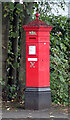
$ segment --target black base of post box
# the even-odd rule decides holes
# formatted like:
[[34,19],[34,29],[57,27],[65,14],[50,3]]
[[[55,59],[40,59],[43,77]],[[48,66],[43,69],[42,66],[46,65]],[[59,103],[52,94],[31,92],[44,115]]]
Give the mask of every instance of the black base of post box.
[[51,89],[49,87],[41,88],[35,88],[27,87],[25,90],[25,101],[24,99],[25,103],[25,109],[32,110],[46,109],[51,106]]

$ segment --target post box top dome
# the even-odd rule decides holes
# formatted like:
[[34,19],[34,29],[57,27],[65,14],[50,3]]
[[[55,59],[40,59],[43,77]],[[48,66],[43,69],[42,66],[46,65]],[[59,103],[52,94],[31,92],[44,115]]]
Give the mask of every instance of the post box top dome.
[[30,29],[35,28],[33,29],[38,28],[36,29],[43,28],[51,28],[52,30],[52,26],[49,25],[43,21],[39,20],[39,15],[40,14],[36,13],[36,20],[35,20],[31,22],[27,25],[24,25],[23,28],[26,29],[24,28]]

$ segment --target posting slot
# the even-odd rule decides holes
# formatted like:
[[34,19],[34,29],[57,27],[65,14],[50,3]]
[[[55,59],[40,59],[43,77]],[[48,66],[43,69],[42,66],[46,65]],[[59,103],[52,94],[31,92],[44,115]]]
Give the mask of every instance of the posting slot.
[[34,37],[29,37],[29,39],[37,39]]

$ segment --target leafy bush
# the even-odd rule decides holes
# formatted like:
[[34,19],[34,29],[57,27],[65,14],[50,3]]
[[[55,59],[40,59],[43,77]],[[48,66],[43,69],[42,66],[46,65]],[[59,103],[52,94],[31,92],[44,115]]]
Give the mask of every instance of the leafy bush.
[[52,102],[59,104],[69,105],[68,104],[68,90],[69,72],[68,73],[69,69],[69,63],[68,59],[69,53],[68,55],[69,46],[69,42],[68,29],[68,25],[67,18],[65,17],[59,16],[55,16],[53,17],[52,15],[52,20],[49,16],[48,18],[51,23],[52,23],[53,27],[53,28],[50,35],[50,82],[51,88],[52,98]]

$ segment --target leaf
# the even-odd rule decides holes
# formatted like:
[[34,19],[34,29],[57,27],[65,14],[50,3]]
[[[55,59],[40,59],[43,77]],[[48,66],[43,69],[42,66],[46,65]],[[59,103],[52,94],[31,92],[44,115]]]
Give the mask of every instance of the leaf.
[[64,76],[59,76],[61,82],[65,82],[64,78],[62,77]]
[[62,42],[60,45],[61,49],[65,49],[63,50],[66,51],[66,48],[64,44]]
[[50,118],[54,118],[56,116],[51,115]]
[[32,118],[32,116],[27,116],[27,118]]
[[11,108],[7,108],[7,111],[11,110],[9,109]]
[[15,8],[13,3],[10,3],[9,6],[10,10],[13,11],[14,11]]
[[15,38],[18,37],[18,33],[16,32],[11,32],[11,37]]

